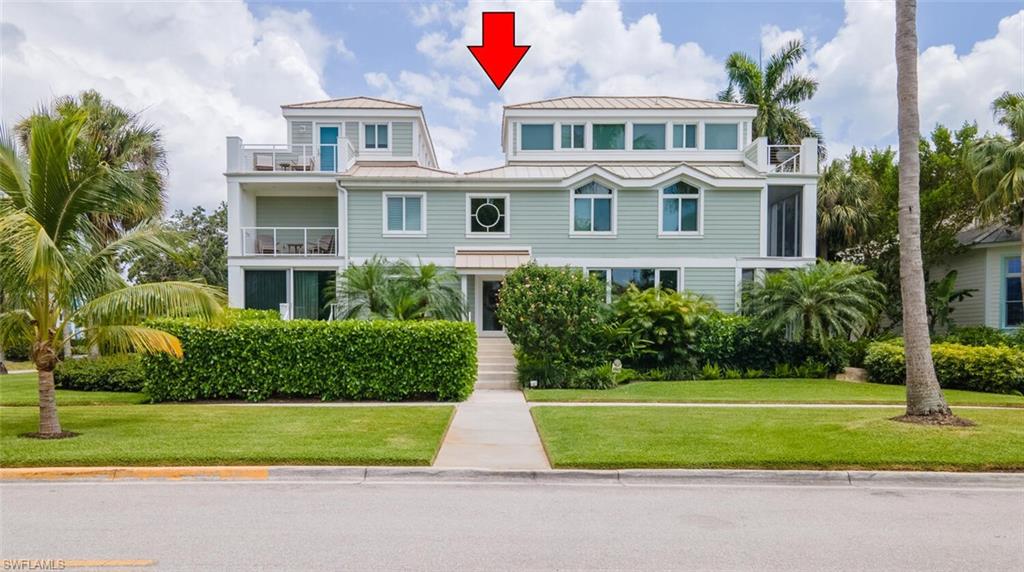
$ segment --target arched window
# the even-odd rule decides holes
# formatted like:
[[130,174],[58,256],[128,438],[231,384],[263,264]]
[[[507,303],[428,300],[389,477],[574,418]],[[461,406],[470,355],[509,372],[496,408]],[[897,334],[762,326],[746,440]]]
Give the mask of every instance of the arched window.
[[615,220],[615,191],[597,182],[593,181],[573,190],[571,198],[571,204],[572,234],[614,234]]
[[682,181],[680,181],[661,189],[659,196],[659,235],[675,236],[698,235],[701,231],[703,190]]

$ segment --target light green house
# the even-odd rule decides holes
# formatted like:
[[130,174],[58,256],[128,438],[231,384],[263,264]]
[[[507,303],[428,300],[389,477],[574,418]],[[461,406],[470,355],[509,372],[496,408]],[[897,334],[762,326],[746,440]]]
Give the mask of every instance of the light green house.
[[579,268],[606,282],[609,297],[629,284],[691,290],[709,296],[725,311],[736,311],[740,284],[764,270],[799,266],[814,262],[818,142],[807,138],[799,145],[769,145],[765,138],[752,138],[753,105],[672,97],[564,97],[504,107],[502,124],[504,164],[481,171],[462,173],[439,170],[422,110],[415,105],[358,97],[282,106],[288,142],[276,145],[246,145],[236,137],[228,137],[229,300],[234,307],[281,308],[289,317],[323,318],[321,288],[333,272],[376,256],[452,267],[460,274],[467,301],[467,316],[483,335],[502,335],[493,311],[503,273],[527,261]]
[[1003,329],[1018,329],[1024,322],[1024,305],[1021,287],[1021,230],[999,225],[963,231],[957,238],[967,248],[965,252],[951,258],[937,269],[943,273],[953,270],[957,272],[956,287],[975,290],[971,296],[953,305],[952,319],[957,326],[971,326],[982,325]]

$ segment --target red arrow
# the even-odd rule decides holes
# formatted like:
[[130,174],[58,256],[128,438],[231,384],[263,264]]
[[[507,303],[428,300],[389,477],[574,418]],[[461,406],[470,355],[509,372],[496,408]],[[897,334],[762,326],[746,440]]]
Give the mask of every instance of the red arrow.
[[500,90],[508,78],[523,58],[531,46],[520,46],[515,44],[515,12],[483,12],[482,17],[483,30],[482,35],[482,44],[478,46],[467,46],[497,89]]

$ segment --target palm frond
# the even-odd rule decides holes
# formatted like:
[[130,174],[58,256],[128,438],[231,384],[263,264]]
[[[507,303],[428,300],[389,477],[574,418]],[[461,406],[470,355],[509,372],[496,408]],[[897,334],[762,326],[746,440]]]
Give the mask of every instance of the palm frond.
[[764,69],[764,84],[766,92],[770,93],[777,92],[781,80],[786,76],[805,54],[806,50],[801,41],[797,40],[792,40],[785,45],[778,51],[772,55]]
[[134,325],[148,318],[159,317],[196,317],[207,320],[215,318],[221,313],[225,297],[222,289],[203,284],[188,282],[163,282],[129,286],[97,297],[83,304],[70,318],[72,322],[83,325],[88,328],[111,325]]
[[117,353],[164,353],[179,357],[183,355],[181,343],[177,337],[157,329],[136,325],[111,325],[84,328],[85,339],[87,344],[108,348]]

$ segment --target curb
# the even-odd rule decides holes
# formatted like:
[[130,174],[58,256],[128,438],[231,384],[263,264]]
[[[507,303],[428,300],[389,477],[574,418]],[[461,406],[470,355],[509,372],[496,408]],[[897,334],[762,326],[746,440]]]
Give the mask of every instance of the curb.
[[727,470],[678,469],[580,470],[523,470],[445,469],[425,467],[248,466],[215,466],[211,467],[67,467],[45,468],[0,468],[0,482],[29,481],[190,480],[211,481],[326,482],[341,484],[433,483],[618,485],[625,486],[822,486],[855,487],[959,487],[1024,489],[1024,473],[974,473],[874,471]]

